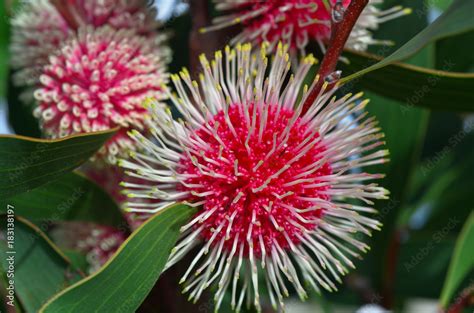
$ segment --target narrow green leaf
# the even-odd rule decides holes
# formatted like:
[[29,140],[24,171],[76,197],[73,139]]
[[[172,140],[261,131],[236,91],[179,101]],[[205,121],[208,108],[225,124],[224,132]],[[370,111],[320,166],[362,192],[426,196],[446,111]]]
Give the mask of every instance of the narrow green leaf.
[[[9,215],[3,215],[0,219],[0,228],[3,238],[0,242],[0,250],[3,256],[1,263],[3,270],[6,274],[7,282],[14,286],[16,297],[20,302],[27,312],[36,313],[44,303],[55,294],[75,282],[83,275],[75,270],[69,261],[49,239],[37,227],[26,220],[18,217],[14,220],[12,211],[16,210],[11,208]],[[15,220],[14,227],[6,223],[10,223]]]
[[113,134],[115,130],[76,135],[56,140],[49,140],[37,139],[19,136],[0,136],[0,197],[4,198],[22,193],[57,179],[61,176],[77,167],[88,160]]
[[40,311],[45,313],[98,312],[134,312],[145,298],[158,279],[165,265],[171,250],[180,235],[180,228],[194,213],[196,209],[180,204],[170,206],[164,211],[155,215],[130,236],[115,255],[104,266],[101,270],[58,294],[45,304]]
[[451,5],[452,1],[453,0],[438,0],[436,1],[435,1],[427,3],[429,5],[440,10],[445,10]]
[[474,268],[474,257],[472,249],[472,244],[474,241],[474,213],[473,211],[465,223],[465,224],[457,240],[454,252],[450,264],[448,272],[441,295],[440,300],[442,307],[446,308],[453,297],[457,289],[464,279]]
[[[430,43],[440,39],[470,31],[474,29],[474,20],[471,13],[474,12],[474,1],[470,0],[455,0],[451,6],[435,21],[393,53],[379,62],[369,67],[366,67],[358,72],[343,78],[340,82],[347,82],[361,76],[389,65],[406,59],[412,56]],[[370,62],[364,65],[370,65]]]
[[[355,82],[361,87],[379,94],[402,102],[403,109],[408,110],[415,106],[420,106],[435,109],[461,111],[474,111],[474,73],[454,73],[448,71],[455,65],[447,58],[443,67],[446,71],[428,69],[413,65],[398,63],[383,67],[376,71],[369,72],[361,79],[348,82],[350,87]],[[378,61],[383,62],[381,57],[366,53],[354,52],[346,52],[346,56],[349,58],[351,63],[343,66],[344,71],[351,72],[355,72],[364,68],[368,65]]]
[[[16,214],[24,217],[33,222],[53,223],[57,221],[68,221],[72,220],[77,221],[91,222],[113,226],[122,226],[127,225],[117,205],[114,201],[107,193],[94,183],[80,174],[71,172],[66,174],[59,179],[34,189],[9,198],[6,201],[16,207]],[[0,213],[6,213],[6,207],[0,207]]]

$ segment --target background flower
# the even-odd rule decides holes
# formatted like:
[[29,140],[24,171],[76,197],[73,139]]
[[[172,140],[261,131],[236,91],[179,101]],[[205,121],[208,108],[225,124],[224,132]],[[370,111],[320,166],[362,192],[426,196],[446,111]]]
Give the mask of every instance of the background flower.
[[[326,42],[330,39],[331,30],[332,8],[338,2],[334,0],[327,1],[319,0],[270,0],[266,1],[254,0],[214,0],[217,10],[228,13],[214,19],[214,26],[206,27],[204,31],[224,28],[237,24],[241,25],[242,31],[230,41],[234,44],[250,41],[257,44],[266,41],[270,43],[270,51],[275,51],[277,43],[281,41],[288,44],[293,51],[298,50],[304,54],[306,45],[311,41],[316,41],[324,52]],[[384,0],[370,0],[368,5],[363,11],[349,37],[346,46],[353,49],[365,51],[370,44],[384,44],[388,42],[379,40],[373,38],[372,31],[376,30],[380,24],[406,14],[412,11],[396,6],[388,10],[381,10],[376,7]],[[344,0],[339,4],[342,10],[350,4],[351,0]]]
[[146,110],[141,104],[149,97],[160,100],[164,98],[162,85],[167,82],[166,64],[169,56],[161,47],[161,43],[145,37],[137,36],[133,30],[123,30],[117,31],[107,26],[96,30],[89,27],[79,29],[78,36],[62,47],[60,53],[51,57],[48,65],[44,66],[43,73],[40,77],[41,87],[35,91],[35,97],[38,103],[35,114],[39,119],[44,132],[49,138],[61,138],[72,134],[103,130],[119,127],[121,128],[97,155],[114,164],[117,155],[125,156],[128,150],[134,150],[134,144],[126,134],[128,128],[144,129]]
[[13,81],[20,86],[31,86],[36,84],[42,72],[42,67],[48,63],[49,56],[59,50],[69,37],[74,34],[78,27],[85,26],[96,28],[107,25],[115,29],[134,29],[139,35],[156,37],[156,31],[160,24],[156,19],[156,10],[149,6],[149,0],[121,0],[117,1],[77,0],[52,1],[48,0],[37,0],[23,2],[21,9],[14,17],[11,22],[12,26],[12,38],[10,50],[15,57],[11,59],[12,68],[16,70]]

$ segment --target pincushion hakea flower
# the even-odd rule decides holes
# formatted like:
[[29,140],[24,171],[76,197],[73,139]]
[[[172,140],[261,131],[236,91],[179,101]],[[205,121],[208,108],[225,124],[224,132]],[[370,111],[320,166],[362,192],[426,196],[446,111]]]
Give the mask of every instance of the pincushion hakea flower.
[[[34,1],[26,1],[21,4],[21,11],[12,18],[11,54],[15,56],[11,61],[12,67],[17,71],[14,75],[14,82],[20,86],[31,86],[37,83],[43,65],[47,64],[49,56],[57,51],[61,46],[75,31],[53,4],[52,0],[36,0]],[[156,10],[149,6],[149,0],[107,0],[103,1],[93,0],[63,0],[56,1],[58,6],[67,11],[76,19],[79,26],[87,25],[96,28],[107,25],[115,29],[134,29],[138,34],[146,36],[156,36],[155,31],[160,25],[156,18]]]
[[[311,55],[303,59],[295,73],[288,79],[290,64],[287,48],[280,44],[272,64],[268,65],[264,44],[260,54],[252,55],[249,43],[233,49],[226,47],[225,56],[219,51],[211,63],[201,56],[204,71],[200,77],[200,87],[184,69],[179,75],[171,76],[179,95],[169,94],[186,121],[173,121],[170,112],[151,104],[151,116],[148,123],[154,139],[148,139],[136,130],[130,134],[147,153],[132,153],[132,159],[119,161],[132,178],[143,178],[148,184],[123,183],[130,197],[129,210],[135,212],[156,212],[175,202],[184,202],[200,208],[196,216],[182,228],[182,238],[172,252],[166,268],[173,265],[199,244],[203,245],[182,279],[191,298],[196,300],[211,283],[218,283],[215,297],[217,310],[227,289],[231,289],[231,304],[239,311],[245,298],[260,309],[259,285],[266,284],[272,306],[283,306],[283,297],[288,295],[287,282],[291,283],[302,299],[307,296],[304,286],[304,280],[316,289],[337,290],[334,280],[339,282],[353,264],[350,259],[367,250],[368,246],[353,237],[353,233],[360,232],[370,235],[372,229],[379,229],[379,222],[363,215],[374,212],[371,199],[386,199],[387,191],[376,184],[365,182],[384,176],[360,171],[361,167],[386,162],[387,150],[377,150],[383,144],[377,123],[373,118],[367,118],[363,110],[368,101],[361,101],[362,93],[338,98],[334,96],[336,89],[328,90],[326,83],[308,112],[302,112],[302,106],[309,94],[307,86],[302,88],[303,80],[315,61]],[[160,199],[161,203],[153,205],[143,203],[142,198]],[[357,115],[352,121],[341,126],[341,120],[350,115]],[[355,205],[351,199],[359,199],[363,204]]]
[[[325,43],[330,39],[331,29],[332,8],[336,5],[340,5],[342,10],[350,4],[351,0],[343,0],[339,2],[335,0],[270,0],[266,1],[256,0],[214,0],[217,10],[229,12],[229,14],[214,19],[214,26],[203,29],[203,31],[215,30],[238,24],[242,24],[242,32],[231,40],[232,44],[250,41],[258,44],[267,41],[271,44],[269,51],[273,51],[279,41],[289,44],[292,51],[299,49],[304,55],[304,49],[310,40],[315,40],[325,52]],[[368,45],[377,44],[385,44],[389,42],[374,39],[371,32],[377,28],[382,23],[410,13],[411,9],[404,9],[399,5],[387,10],[381,10],[376,7],[384,0],[370,0],[368,5],[361,14],[346,43],[346,47],[358,50],[366,50]]]
[[143,122],[147,111],[141,104],[146,98],[153,97],[160,100],[165,97],[161,85],[167,82],[166,64],[169,57],[168,50],[163,49],[159,41],[136,35],[132,30],[115,30],[107,26],[95,30],[89,27],[79,29],[77,36],[62,47],[58,54],[50,57],[49,65],[44,66],[43,73],[40,77],[41,87],[34,92],[38,105],[34,112],[39,119],[44,132],[49,138],[58,138],[73,134],[110,129],[116,127],[121,127],[117,134],[113,136],[99,154],[111,163],[115,162],[117,155],[123,155],[123,150],[134,149],[134,142],[125,134],[130,127],[141,129],[145,128]]

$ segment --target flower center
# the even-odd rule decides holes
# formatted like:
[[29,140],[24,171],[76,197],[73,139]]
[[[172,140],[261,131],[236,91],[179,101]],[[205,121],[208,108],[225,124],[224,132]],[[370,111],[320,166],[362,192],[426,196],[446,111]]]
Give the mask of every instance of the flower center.
[[257,256],[270,253],[276,248],[287,248],[292,244],[299,243],[301,233],[314,229],[323,212],[318,205],[318,200],[330,198],[323,193],[329,187],[321,183],[319,177],[331,174],[331,167],[322,158],[325,150],[318,133],[309,129],[299,117],[295,119],[293,110],[285,109],[278,105],[247,106],[236,104],[229,107],[228,112],[219,111],[212,120],[191,135],[188,143],[190,152],[181,159],[179,173],[185,177],[182,191],[189,191],[191,195],[187,200],[191,202],[203,202],[202,210],[198,213],[202,218],[195,228],[202,228],[201,235],[205,241],[212,241],[212,245],[221,245],[228,251],[243,243],[245,248],[243,253],[247,254],[251,251]]

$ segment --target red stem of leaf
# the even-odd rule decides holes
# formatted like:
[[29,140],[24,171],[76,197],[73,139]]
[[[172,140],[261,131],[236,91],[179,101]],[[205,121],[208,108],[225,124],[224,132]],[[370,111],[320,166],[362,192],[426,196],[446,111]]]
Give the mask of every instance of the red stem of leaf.
[[353,28],[361,13],[366,6],[369,0],[353,0],[345,11],[343,19],[340,22],[336,23],[332,20],[332,29],[331,36],[327,50],[321,64],[318,72],[319,80],[314,88],[310,92],[310,94],[303,105],[303,113],[309,109],[316,99],[324,83],[326,77],[335,71],[338,61],[349,36]]
[[76,30],[77,30],[79,26],[77,20],[69,9],[68,4],[67,6],[67,1],[63,0],[51,0],[51,3],[54,5],[56,9],[61,15],[67,23],[71,29]]
[[447,313],[459,313],[463,312],[464,309],[470,306],[474,305],[474,286],[472,285],[471,285],[463,291],[454,303],[450,306],[446,312]]
[[192,19],[192,28],[189,39],[189,47],[190,51],[189,58],[189,64],[192,76],[196,76],[200,66],[199,59],[199,55],[203,53],[210,55],[216,47],[216,34],[204,34],[200,32],[200,29],[210,24],[211,22],[211,17],[208,8],[209,5],[208,0],[193,0],[189,2]]
[[402,237],[404,230],[396,230],[393,235],[391,239],[386,257],[386,261],[387,265],[386,270],[384,274],[384,280],[382,293],[383,295],[383,299],[382,303],[384,307],[389,309],[393,307],[394,295],[394,284],[396,277],[397,262],[399,254],[401,243]]

